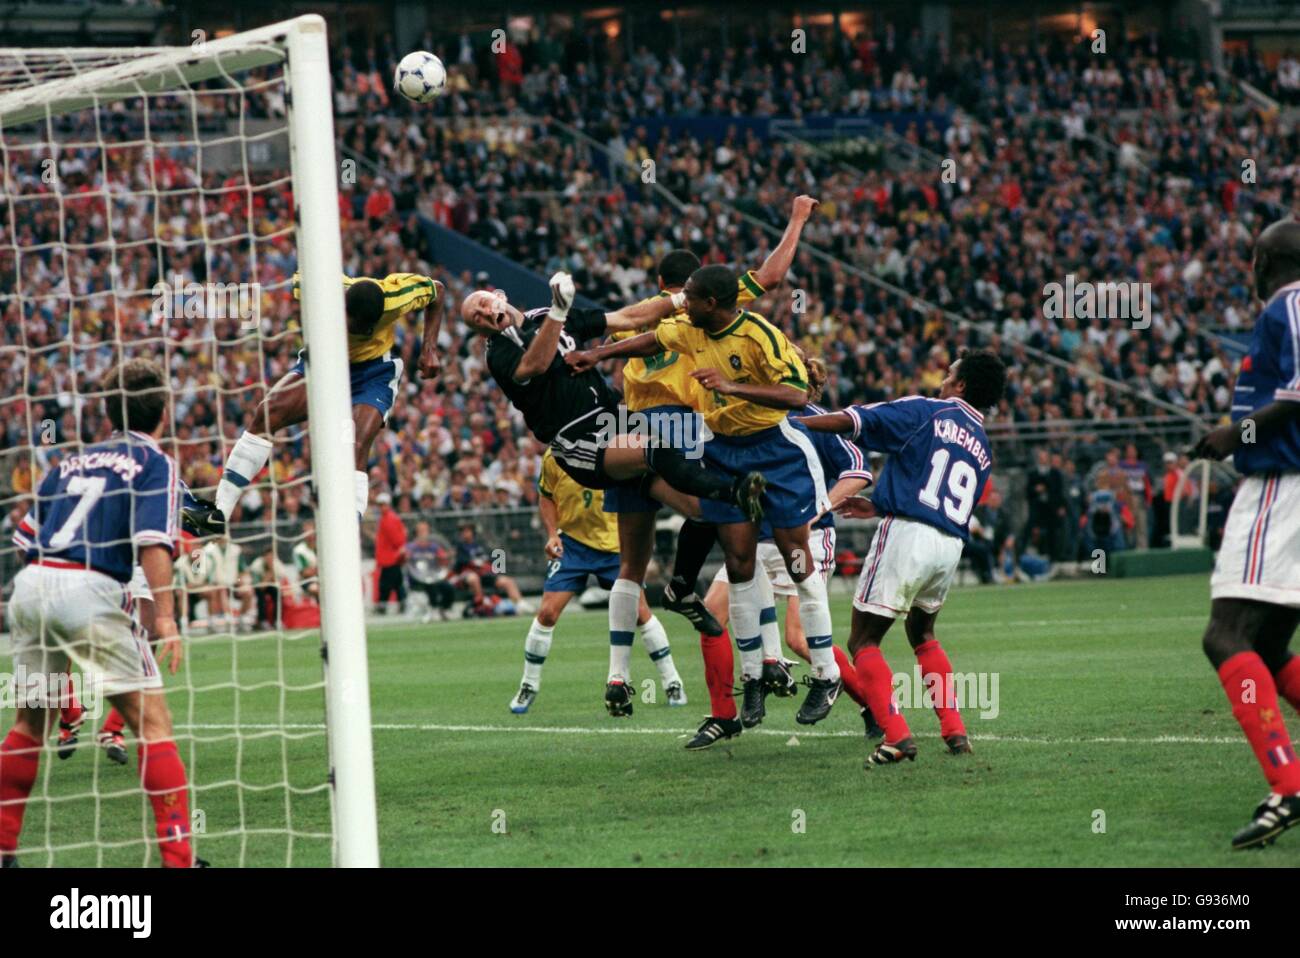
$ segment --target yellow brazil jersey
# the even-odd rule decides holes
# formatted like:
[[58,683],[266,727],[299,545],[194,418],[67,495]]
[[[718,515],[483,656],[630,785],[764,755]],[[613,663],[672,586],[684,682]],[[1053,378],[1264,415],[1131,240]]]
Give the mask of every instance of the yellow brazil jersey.
[[[694,368],[690,358],[670,349],[649,357],[628,359],[623,369],[624,401],[630,411],[640,411],[663,405],[687,406],[693,409],[699,409],[703,400],[702,391],[690,375]],[[766,292],[750,272],[743,274],[738,283],[738,305],[749,303]],[[610,338],[617,340],[640,334],[643,330],[618,332]],[[683,310],[674,315],[683,319],[686,314]],[[662,291],[655,298],[670,295]]]
[[603,512],[603,491],[590,489],[581,485],[561,468],[548,448],[543,457],[541,473],[537,483],[539,493],[555,503],[558,515],[558,529],[574,540],[599,551],[617,553],[619,549],[616,513]]
[[[369,277],[343,277],[344,289],[357,282],[368,279],[378,283],[384,292],[385,302],[384,311],[374,329],[369,335],[348,335],[349,361],[354,364],[384,356],[395,344],[394,325],[400,317],[426,307],[436,299],[436,287],[431,277],[411,273],[394,273],[377,280]],[[293,276],[293,294],[295,299],[299,298],[298,273]]]
[[[660,323],[655,333],[662,347],[687,355],[695,369],[713,368],[734,382],[761,385],[784,384],[807,389],[807,373],[802,361],[785,335],[761,315],[742,310],[733,322],[721,331],[712,333],[693,325],[690,321],[673,317]],[[715,434],[737,436],[748,435],[779,424],[786,417],[788,410],[762,406],[734,396],[701,389],[702,403],[699,407],[710,430]]]

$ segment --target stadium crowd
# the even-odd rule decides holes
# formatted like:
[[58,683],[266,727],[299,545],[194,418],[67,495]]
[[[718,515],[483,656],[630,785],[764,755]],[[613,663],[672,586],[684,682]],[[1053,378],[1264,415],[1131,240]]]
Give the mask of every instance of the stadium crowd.
[[[813,190],[823,202],[784,290],[760,303],[762,311],[831,365],[827,404],[880,400],[935,388],[958,349],[980,341],[1001,350],[1012,377],[999,419],[1033,426],[1057,420],[1093,422],[1142,416],[1152,410],[1131,391],[1114,391],[1080,374],[1089,369],[1192,413],[1217,416],[1227,409],[1233,357],[1206,326],[1249,326],[1248,243],[1259,206],[1291,203],[1296,141],[1273,118],[1241,105],[1235,88],[1190,57],[1196,45],[1166,52],[1149,43],[1118,51],[1098,67],[1087,46],[934,50],[885,26],[878,36],[852,38],[811,30],[808,55],[792,59],[784,40],[762,41],[754,31],[720,55],[660,56],[642,47],[626,65],[612,60],[603,38],[548,30],[496,57],[467,40],[441,52],[453,69],[448,96],[420,113],[387,92],[395,51],[338,52],[336,101],[345,150],[365,161],[355,182],[343,183],[345,270],[354,276],[427,271],[448,288],[443,375],[436,384],[412,379],[373,451],[372,480],[401,513],[531,507],[541,450],[487,375],[456,312],[460,298],[491,278],[450,274],[431,261],[420,217],[428,217],[544,274],[569,268],[587,296],[614,305],[654,292],[654,262],[671,247],[689,246],[707,261],[758,265],[775,240],[795,193]],[[283,170],[257,173],[251,190],[238,172],[204,173],[202,196],[191,152],[82,148],[59,156],[61,205],[30,164],[8,170],[24,205],[16,236],[0,245],[0,293],[19,288],[11,248],[59,240],[86,246],[76,257],[24,256],[21,299],[5,298],[0,317],[6,344],[22,344],[0,366],[4,439],[6,496],[22,495],[56,444],[103,430],[75,390],[112,362],[118,341],[165,353],[176,381],[176,450],[190,485],[207,489],[263,389],[291,367],[300,344],[289,284],[294,267],[290,198]],[[1054,488],[1076,489],[1014,533],[1054,557],[1072,557],[1092,534],[1089,496],[1108,489],[1126,544],[1142,544],[1159,535],[1162,442],[1140,434],[1124,482],[1103,480],[1108,444],[1084,428],[1052,433]],[[935,157],[955,160],[950,177],[919,168],[856,168],[813,150],[734,129],[715,142],[634,123],[655,114],[782,115],[883,110],[918,116],[902,135]],[[148,295],[161,260],[166,276],[261,283],[260,336],[239,318],[160,321]],[[1050,319],[1042,313],[1043,288],[1070,275],[1151,283],[1154,314],[1150,330],[1134,330],[1129,319]],[[278,443],[271,468],[287,515],[309,514],[305,436]],[[605,149],[592,151],[547,120],[550,116],[579,126]],[[413,371],[419,333],[399,326],[398,350]],[[113,198],[114,257],[105,243],[104,168]],[[1260,185],[1243,189],[1234,171],[1245,157],[1257,162]],[[255,518],[269,505],[254,491],[244,501],[244,518]],[[273,117],[282,111],[272,89],[252,112]],[[643,160],[654,160],[658,190],[639,181]],[[943,310],[992,325],[979,331],[953,323]],[[1028,464],[1031,451],[1006,445]]]

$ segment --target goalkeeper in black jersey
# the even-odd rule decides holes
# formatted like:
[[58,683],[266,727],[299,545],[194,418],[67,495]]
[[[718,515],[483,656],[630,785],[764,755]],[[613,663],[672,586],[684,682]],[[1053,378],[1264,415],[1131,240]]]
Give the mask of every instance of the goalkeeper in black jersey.
[[[479,290],[465,299],[461,314],[470,327],[487,338],[486,365],[539,441],[548,443],[558,465],[582,486],[599,490],[622,484],[638,484],[644,493],[690,517],[701,518],[701,498],[735,504],[751,521],[761,519],[760,499],[766,481],[755,471],[736,479],[706,468],[699,458],[688,459],[683,450],[654,440],[644,431],[620,428],[619,397],[595,368],[574,374],[562,358],[590,339],[648,326],[681,308],[675,297],[656,297],[611,313],[571,307],[575,292],[571,276],[559,272],[551,278],[552,305],[520,313],[501,293]],[[619,577],[612,586],[609,603],[610,665],[604,703],[611,717],[631,715],[633,698],[628,659],[641,597],[641,583]]]
[[761,516],[759,499],[763,478],[755,472],[737,481],[704,467],[699,459],[687,459],[681,450],[651,443],[646,435],[619,433],[618,395],[599,372],[593,369],[574,375],[562,357],[588,341],[612,333],[646,327],[675,312],[673,297],[656,298],[612,312],[572,307],[574,288],[571,276],[558,272],[551,280],[553,305],[520,312],[498,291],[476,290],[462,303],[462,316],[469,326],[487,339],[485,364],[539,441],[549,444],[559,465],[583,487],[602,489],[625,483],[641,483],[656,496],[663,491],[666,503],[686,515],[699,515],[699,498],[734,503],[755,520]]

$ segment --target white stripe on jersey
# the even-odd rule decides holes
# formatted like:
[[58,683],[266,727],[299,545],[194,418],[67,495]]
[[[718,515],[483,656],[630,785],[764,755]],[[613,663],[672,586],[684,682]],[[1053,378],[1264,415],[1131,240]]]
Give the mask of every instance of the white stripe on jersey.
[[790,422],[788,418],[782,418],[779,424],[782,433],[789,441],[803,452],[815,486],[815,514],[820,515],[829,509],[829,501],[826,489],[824,472],[818,455],[810,439]]

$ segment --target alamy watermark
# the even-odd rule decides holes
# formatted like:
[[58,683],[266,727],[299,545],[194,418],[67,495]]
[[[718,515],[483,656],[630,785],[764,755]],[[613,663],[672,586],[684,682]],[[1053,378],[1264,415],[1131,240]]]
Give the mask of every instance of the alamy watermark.
[[681,451],[686,459],[697,459],[703,456],[703,416],[691,410],[630,411],[621,405],[616,412],[601,412],[596,419],[600,444],[608,446],[615,437],[629,435],[643,436],[661,446]]
[[[946,707],[978,710],[979,719],[995,719],[1000,713],[999,698],[1000,674],[996,672],[953,672],[951,676],[951,696]],[[933,709],[941,700],[941,677],[936,673],[923,674],[918,663],[911,673],[899,672],[893,675],[894,702],[901,709]]]
[[78,703],[87,717],[97,718],[102,715],[105,701],[102,676],[85,676],[76,672],[31,672],[23,665],[17,664],[13,673],[0,672],[0,708],[10,709],[65,708]]
[[1132,329],[1143,330],[1149,328],[1151,321],[1152,300],[1151,283],[1127,282],[1111,282],[1095,283],[1086,280],[1078,281],[1072,273],[1066,275],[1064,283],[1050,282],[1043,287],[1043,314],[1046,319],[1072,318],[1077,319],[1123,319],[1132,321]]
[[243,328],[254,328],[260,324],[262,291],[259,283],[209,283],[185,282],[181,274],[174,274],[171,283],[160,281],[152,287],[151,317],[155,325],[166,319],[239,319]]

